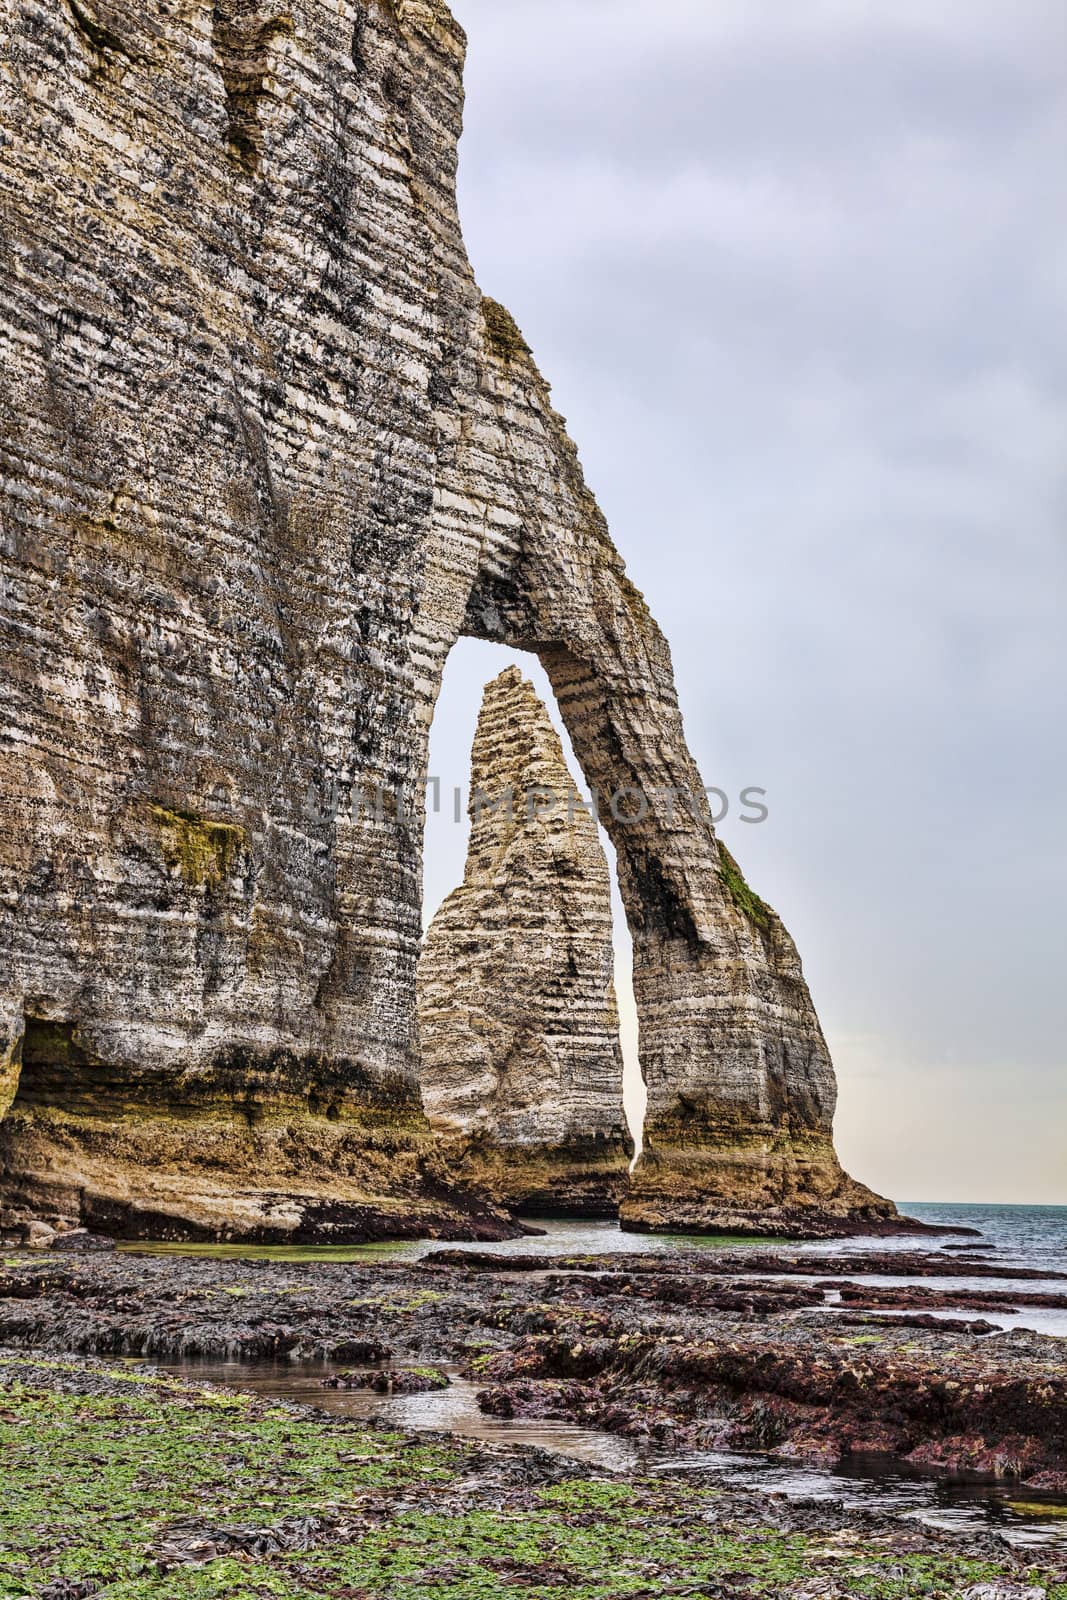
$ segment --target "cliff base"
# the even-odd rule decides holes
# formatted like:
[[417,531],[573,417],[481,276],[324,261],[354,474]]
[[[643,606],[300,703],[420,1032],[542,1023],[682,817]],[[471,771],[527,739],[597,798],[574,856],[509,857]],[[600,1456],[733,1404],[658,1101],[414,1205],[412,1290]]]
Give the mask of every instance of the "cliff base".
[[[654,1127],[646,1131],[646,1145],[636,1165],[619,1215],[623,1231],[728,1234],[751,1237],[820,1238],[894,1230],[902,1221],[894,1204],[853,1179],[840,1166],[831,1136],[813,1131],[766,1130],[764,1137],[735,1129],[716,1143],[661,1142]],[[670,1129],[667,1140],[678,1137],[678,1129]]]
[[0,1126],[0,1221],[9,1226],[30,1219],[83,1226],[119,1237],[170,1240],[235,1240],[264,1243],[353,1243],[382,1238],[441,1237],[460,1241],[514,1238],[521,1232],[502,1210],[452,1181],[442,1163],[414,1085],[405,1075],[374,1072],[359,1064],[280,1052],[229,1051],[205,1071],[185,1074],[110,1060],[77,1029],[57,1025],[36,1028],[26,1037],[14,1099]]
[[494,1205],[515,1212],[545,1216],[584,1218],[616,1218],[627,1186],[633,1147],[628,1138],[573,1140],[563,1145],[501,1146],[487,1140],[458,1141],[444,1146],[444,1158],[459,1184],[484,1193]]

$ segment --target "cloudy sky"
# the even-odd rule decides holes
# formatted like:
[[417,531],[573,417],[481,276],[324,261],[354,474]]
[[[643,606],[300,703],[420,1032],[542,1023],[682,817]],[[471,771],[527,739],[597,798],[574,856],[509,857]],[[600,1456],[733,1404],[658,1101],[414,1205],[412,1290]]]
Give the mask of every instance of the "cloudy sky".
[[[550,381],[630,571],[671,640],[688,734],[705,779],[734,795],[748,783],[767,788],[770,819],[754,828],[729,815],[720,828],[755,888],[779,909],[798,942],[841,1080],[838,1146],[854,1173],[898,1198],[1067,1203],[1067,859],[1062,833],[1067,755],[1067,350],[1067,233],[1062,176],[1067,154],[1067,7],[1054,0],[492,0],[453,0],[470,37],[460,199],[470,256],[483,289],[510,306]],[[434,734],[433,766],[446,781],[463,782],[480,687],[509,656],[463,641],[450,661]],[[427,897],[430,910],[462,875],[463,832],[442,817],[428,829]]]

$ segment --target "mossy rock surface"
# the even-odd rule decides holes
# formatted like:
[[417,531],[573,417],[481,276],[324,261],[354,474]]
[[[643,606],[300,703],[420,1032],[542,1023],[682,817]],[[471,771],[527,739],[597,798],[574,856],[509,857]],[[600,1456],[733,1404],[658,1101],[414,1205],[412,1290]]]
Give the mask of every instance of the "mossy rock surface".
[[175,811],[154,804],[151,809],[159,830],[162,854],[169,868],[180,871],[181,877],[189,888],[216,887],[234,874],[242,851],[247,843],[247,832],[240,825],[208,820],[196,813]]
[[483,298],[482,310],[489,346],[492,352],[507,364],[532,356],[532,352],[510,312],[498,302],[489,298]]
[[735,905],[762,933],[769,933],[772,927],[774,914],[770,907],[751,889],[734,857],[720,839],[718,845],[720,859],[719,876]]

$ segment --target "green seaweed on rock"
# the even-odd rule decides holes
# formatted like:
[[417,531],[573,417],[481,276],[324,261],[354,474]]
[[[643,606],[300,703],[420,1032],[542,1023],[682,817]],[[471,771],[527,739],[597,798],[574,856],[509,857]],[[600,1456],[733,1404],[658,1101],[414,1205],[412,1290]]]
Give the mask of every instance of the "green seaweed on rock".
[[790,1597],[812,1592],[811,1582],[867,1600],[960,1596],[972,1585],[1002,1581],[1045,1583],[1050,1600],[1067,1600],[1067,1588],[1036,1568],[1025,1574],[1010,1561],[903,1551],[856,1526],[846,1539],[736,1523],[721,1512],[722,1490],[652,1478],[624,1484],[581,1476],[537,1487],[518,1477],[486,1506],[472,1503],[472,1449],[468,1444],[431,1442],[159,1376],[97,1364],[38,1360],[32,1356],[0,1358],[0,1448],[4,1453],[7,1492],[0,1501],[0,1596],[82,1592],[129,1600],[314,1600],[325,1594],[384,1600],[407,1594],[426,1600],[489,1600],[514,1590],[536,1600],[649,1600],[687,1593]]

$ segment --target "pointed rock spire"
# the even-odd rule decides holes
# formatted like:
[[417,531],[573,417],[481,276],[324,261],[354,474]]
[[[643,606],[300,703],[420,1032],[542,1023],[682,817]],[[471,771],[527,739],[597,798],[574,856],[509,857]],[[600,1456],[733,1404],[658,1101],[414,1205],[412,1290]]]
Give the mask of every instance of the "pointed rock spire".
[[445,900],[429,928],[419,968],[418,1003],[425,1107],[459,1172],[514,1208],[608,1215],[616,1209],[634,1150],[623,1111],[621,1054],[614,986],[609,870],[594,820],[583,807],[566,764],[560,740],[532,685],[512,666],[486,687],[472,751],[471,832],[464,882]]

